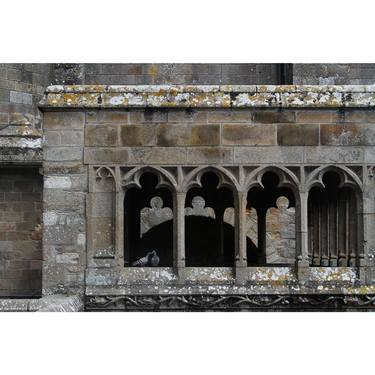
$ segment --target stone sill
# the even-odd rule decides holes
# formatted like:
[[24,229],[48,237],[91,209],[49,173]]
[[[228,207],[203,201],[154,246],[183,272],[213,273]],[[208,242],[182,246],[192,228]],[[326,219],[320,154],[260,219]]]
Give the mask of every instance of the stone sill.
[[37,311],[50,312],[74,312],[83,311],[83,301],[79,296],[75,295],[70,296],[62,295],[51,295],[49,296],[45,296],[41,298],[24,298],[14,299],[0,298],[0,312],[33,312]]
[[[92,287],[97,287],[146,286],[154,286],[181,285],[176,274],[172,268],[166,267],[151,267],[127,268],[119,267],[115,269],[101,268],[87,268],[86,285]],[[266,267],[246,267],[246,282],[250,285],[258,285],[271,286],[282,285],[286,286],[291,284],[298,285],[298,280],[296,276],[296,271],[294,266],[271,266]],[[215,285],[235,284],[235,268],[229,267],[184,267],[185,280],[182,285]],[[354,267],[308,267],[308,282],[313,284],[320,285],[334,284],[352,286],[358,281],[358,269]]]
[[352,85],[334,86],[326,85],[318,86],[296,85],[267,86],[263,85],[251,86],[226,85],[218,86],[164,85],[135,85],[131,86],[111,85],[70,85],[63,86],[48,86],[39,106],[42,109],[51,108],[306,108],[354,108],[375,107],[375,85]]

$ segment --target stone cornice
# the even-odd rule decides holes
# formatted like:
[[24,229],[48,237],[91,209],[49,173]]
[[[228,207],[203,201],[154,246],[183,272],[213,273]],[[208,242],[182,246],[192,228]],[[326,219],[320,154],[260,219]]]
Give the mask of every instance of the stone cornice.
[[39,104],[40,108],[156,108],[294,108],[354,108],[375,107],[375,85],[318,86],[296,85],[270,86],[263,85],[253,86],[224,85],[220,86],[166,85],[139,85],[127,86],[105,85],[70,85],[62,86],[48,86],[42,100]]

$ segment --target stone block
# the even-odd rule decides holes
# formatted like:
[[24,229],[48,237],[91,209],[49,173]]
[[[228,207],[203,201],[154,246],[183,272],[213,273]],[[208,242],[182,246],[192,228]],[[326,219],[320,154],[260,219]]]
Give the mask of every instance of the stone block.
[[295,112],[290,110],[281,110],[283,111],[275,110],[256,110],[253,114],[253,122],[258,123],[270,124],[275,123],[291,123],[295,122]]
[[10,102],[13,103],[20,103],[28,105],[32,105],[33,98],[32,94],[24,92],[12,91],[10,91]]
[[43,142],[44,146],[59,146],[61,145],[60,136],[60,132],[56,131],[45,131],[43,135]]
[[366,125],[360,124],[334,124],[330,125],[320,125],[320,139],[321,145],[342,146],[358,146],[362,145],[369,146],[375,145],[375,124],[370,124]]
[[202,164],[206,164],[215,163],[213,164],[222,163],[228,163],[233,164],[233,148],[229,147],[190,147],[186,149],[187,155],[187,163],[196,164],[200,163]]
[[157,125],[149,125],[143,124],[145,125],[132,125],[122,126],[120,129],[120,144],[123,146],[152,146],[156,145]]
[[8,113],[0,113],[0,125],[4,125],[8,124],[9,118],[9,117]]
[[63,146],[82,146],[84,142],[84,135],[83,131],[79,131],[71,130],[73,131],[65,130],[62,132],[60,132],[60,145]]
[[9,124],[14,125],[34,125],[35,121],[35,116],[29,113],[22,113],[14,112],[9,114]]
[[305,158],[305,163],[319,163],[323,164],[338,163],[342,164],[345,163],[360,163],[364,161],[364,152],[362,148],[356,147],[340,147],[321,146],[317,147],[308,147],[304,148]]
[[44,202],[44,209],[53,211],[55,210],[68,211],[82,213],[84,212],[85,202],[85,194],[78,192],[70,192],[62,190],[52,189],[46,189],[43,196]]
[[345,110],[344,115],[344,121],[347,122],[354,122],[375,123],[375,110],[373,109],[367,109],[369,110],[363,109],[355,109],[351,110]]
[[50,130],[78,129],[82,129],[84,127],[85,119],[85,114],[82,112],[64,111],[66,112],[45,112],[43,118],[43,125],[45,129]]
[[[0,88],[0,102],[9,102],[10,91],[9,90],[4,88]],[[3,85],[2,87],[4,87]]]
[[47,161],[73,161],[82,160],[83,156],[83,148],[81,147],[46,147],[44,151],[44,159]]
[[81,161],[71,162],[67,162],[47,161],[43,163],[43,173],[47,175],[50,174],[80,174],[86,172],[87,167],[83,165]]
[[232,124],[230,125],[222,125],[222,130],[221,137],[223,145],[246,145],[255,146],[276,145],[276,125],[250,125],[238,125]]
[[252,114],[253,114],[252,110],[245,109],[225,110],[218,109],[218,110],[207,111],[207,119],[208,123],[217,123],[240,122],[244,122],[248,123],[252,121]]
[[179,125],[163,124],[159,126],[157,140],[157,145],[162,147],[185,146],[213,146],[220,145],[220,125]]
[[169,110],[168,113],[168,122],[187,123],[191,123],[193,122],[202,124],[207,123],[207,111],[203,110],[187,109],[182,109],[178,110]]
[[124,163],[128,163],[130,159],[130,154],[129,149],[125,148],[109,148],[89,147],[85,147],[84,152],[84,163],[89,164],[99,164],[118,163],[122,164]]
[[162,123],[167,122],[168,117],[168,113],[166,110],[160,109],[146,109],[143,111],[130,111],[129,114],[129,122],[132,124],[155,123]]
[[302,124],[304,125],[296,124],[278,124],[277,127],[277,141],[279,146],[310,146],[319,144],[319,124]]
[[85,129],[85,146],[109,146],[107,147],[116,146],[119,144],[119,126],[113,125],[105,125],[103,126],[100,125],[96,126],[87,126]]
[[44,188],[47,189],[70,189],[72,185],[72,182],[70,177],[66,176],[45,176],[44,181]]
[[339,110],[327,110],[322,109],[318,110],[300,110],[296,111],[296,122],[301,123],[313,124],[316,123],[325,123],[340,122],[343,116]]
[[63,254],[57,254],[56,257],[56,263],[59,264],[78,264],[79,260],[79,254],[75,253],[65,253]]
[[186,149],[182,147],[136,147],[131,149],[130,148],[131,155],[130,162],[136,164],[181,164],[186,163]]
[[86,115],[86,123],[89,124],[128,124],[129,122],[129,112],[125,110],[126,111],[99,111],[87,112]]
[[255,163],[264,164],[276,164],[282,162],[287,164],[302,163],[304,162],[304,154],[303,147],[277,147],[269,146],[267,147],[234,147],[234,163],[246,163],[251,164]]

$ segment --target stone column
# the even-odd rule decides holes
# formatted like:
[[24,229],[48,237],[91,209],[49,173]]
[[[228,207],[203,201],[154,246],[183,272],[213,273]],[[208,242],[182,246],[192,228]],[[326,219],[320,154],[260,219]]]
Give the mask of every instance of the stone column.
[[235,270],[236,282],[239,284],[245,284],[247,280],[247,264],[246,241],[246,217],[247,195],[244,191],[239,191],[235,199],[235,262]]
[[84,279],[86,264],[86,211],[85,206],[87,190],[87,167],[83,165],[83,148],[85,113],[81,112],[61,112],[44,112],[44,158],[43,162],[44,176],[44,187],[43,198],[44,202],[43,249],[43,295],[62,293],[84,293],[85,283]]
[[295,220],[296,224],[296,239],[297,261],[297,275],[299,280],[302,281],[306,280],[308,276],[309,261],[308,258],[308,196],[308,192],[304,191],[299,193],[299,203],[296,198]]
[[186,192],[175,192],[173,195],[173,264],[176,272],[179,278],[179,282],[183,282],[185,278],[185,212],[185,204]]
[[116,260],[119,267],[124,267],[124,192],[121,188],[121,190],[115,192],[115,215],[116,220],[115,237],[115,242]]

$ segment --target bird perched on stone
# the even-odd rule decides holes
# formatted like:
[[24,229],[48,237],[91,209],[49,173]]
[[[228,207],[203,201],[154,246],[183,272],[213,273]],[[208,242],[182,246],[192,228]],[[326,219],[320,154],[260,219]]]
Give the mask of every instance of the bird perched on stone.
[[156,252],[157,251],[151,251],[153,252],[149,253],[150,254],[149,258],[149,262],[152,267],[157,267],[160,261],[160,259]]
[[157,267],[160,261],[160,259],[156,252],[157,251],[152,251],[150,252],[149,252],[143,257],[131,263],[131,266],[138,267],[147,267],[145,266]]

